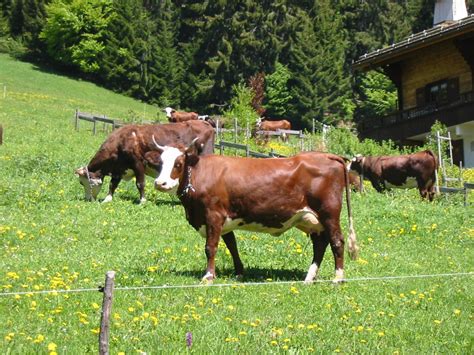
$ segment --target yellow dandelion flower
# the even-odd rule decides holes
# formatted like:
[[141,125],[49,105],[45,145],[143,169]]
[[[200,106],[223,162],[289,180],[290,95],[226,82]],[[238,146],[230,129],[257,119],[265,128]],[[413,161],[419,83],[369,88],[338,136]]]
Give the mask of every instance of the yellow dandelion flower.
[[128,307],[128,311],[130,312],[134,312],[135,310],[135,308],[133,307]]
[[95,329],[91,329],[91,332],[94,334],[99,334],[100,330],[100,328],[93,328]]
[[101,307],[96,303],[92,303],[92,308],[97,310],[98,309]]
[[32,341],[35,343],[39,343],[43,342],[45,338],[42,334],[38,334],[36,338]]
[[379,331],[381,332],[378,332],[378,335],[381,337],[385,336],[385,333],[383,331]]
[[247,332],[243,331],[240,331],[239,334],[240,335],[242,336],[247,335]]
[[293,286],[290,288],[290,292],[294,294],[299,294],[299,292],[297,288]]
[[440,320],[434,320],[434,323],[438,325],[439,325],[443,322]]
[[54,343],[52,342],[50,343],[49,343],[47,348],[48,348],[49,351],[56,351],[57,347],[58,346]]
[[460,315],[461,314],[461,310],[459,309],[455,309],[454,312],[455,315]]
[[271,345],[276,346],[278,345],[278,342],[274,340],[273,339],[270,343]]

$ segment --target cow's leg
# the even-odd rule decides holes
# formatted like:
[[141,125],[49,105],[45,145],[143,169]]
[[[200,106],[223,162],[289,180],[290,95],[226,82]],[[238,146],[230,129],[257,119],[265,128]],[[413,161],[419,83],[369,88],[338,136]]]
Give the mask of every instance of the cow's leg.
[[208,222],[206,228],[206,239],[205,252],[207,259],[207,265],[206,274],[203,276],[202,281],[208,284],[212,283],[216,276],[215,267],[215,256],[218,248],[218,244],[220,239],[221,227],[222,224]]
[[341,230],[339,218],[340,210],[339,212],[333,211],[333,213],[328,214],[329,217],[322,222],[324,229],[324,233],[326,233],[329,241],[334,258],[335,264],[335,279],[332,281],[336,283],[343,281],[344,277],[344,238]]
[[316,277],[320,268],[327,246],[329,243],[329,239],[327,238],[327,234],[323,232],[324,233],[311,233],[310,236],[312,241],[313,249],[313,260],[311,265],[309,269],[304,282],[307,283],[311,283]]
[[134,169],[133,169],[135,174],[136,180],[136,186],[139,191],[140,197],[139,203],[141,204],[145,202],[146,200],[144,192],[145,186],[145,168],[143,164],[139,162],[136,162]]
[[109,188],[109,192],[108,194],[102,202],[102,203],[106,203],[112,201],[113,197],[113,195],[121,180],[121,177],[119,176],[112,176]]
[[233,232],[229,232],[229,233],[223,235],[222,237],[232,257],[234,265],[235,272],[237,277],[239,278],[243,276],[244,269],[243,264],[241,260],[239,255],[235,236]]

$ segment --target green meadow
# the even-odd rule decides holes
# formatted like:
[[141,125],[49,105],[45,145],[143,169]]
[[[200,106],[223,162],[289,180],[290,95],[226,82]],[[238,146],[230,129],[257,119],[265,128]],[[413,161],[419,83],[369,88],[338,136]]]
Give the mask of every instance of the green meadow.
[[[220,245],[216,262],[218,277],[213,286],[199,285],[206,263],[203,239],[187,224],[183,209],[176,198],[154,191],[151,179],[147,180],[145,205],[137,205],[138,193],[133,182],[122,182],[111,203],[86,202],[73,170],[89,161],[107,135],[101,129],[95,137],[86,121],[76,132],[73,119],[75,109],[125,119],[157,120],[159,109],[108,91],[89,83],[70,78],[0,55],[0,122],[4,130],[0,156],[0,353],[76,354],[97,352],[102,295],[98,290],[108,270],[116,271],[110,335],[110,354],[207,353],[366,353],[403,354],[426,353],[472,354],[474,350],[474,207],[463,207],[462,198],[455,196],[441,197],[432,203],[421,200],[416,189],[378,194],[370,190],[363,194],[352,194],[352,205],[360,253],[357,262],[346,257],[345,272],[348,282],[335,286],[330,282],[334,274],[332,252],[327,250],[318,283],[303,286],[303,280],[312,258],[312,248],[306,235],[293,229],[279,237],[236,231],[237,239],[246,274],[242,283],[234,278],[231,258],[224,244]],[[347,236],[347,218],[344,210],[341,221]],[[107,179],[99,198],[106,197]]]

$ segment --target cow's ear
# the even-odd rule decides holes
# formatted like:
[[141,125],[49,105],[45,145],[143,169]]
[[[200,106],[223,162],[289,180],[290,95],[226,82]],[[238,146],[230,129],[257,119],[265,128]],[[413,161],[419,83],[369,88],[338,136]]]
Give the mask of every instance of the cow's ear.
[[186,153],[186,162],[188,166],[195,166],[198,162],[200,158],[196,152],[194,152],[188,153],[190,152]]
[[144,158],[147,163],[154,166],[158,166],[161,162],[161,153],[157,151],[147,151],[149,152],[145,153]]

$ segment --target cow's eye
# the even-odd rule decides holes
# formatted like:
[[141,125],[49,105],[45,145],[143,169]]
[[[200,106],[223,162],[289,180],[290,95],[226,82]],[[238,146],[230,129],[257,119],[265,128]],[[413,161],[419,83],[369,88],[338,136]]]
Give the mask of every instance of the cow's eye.
[[176,163],[175,166],[178,170],[179,169],[181,168],[181,163]]

